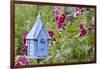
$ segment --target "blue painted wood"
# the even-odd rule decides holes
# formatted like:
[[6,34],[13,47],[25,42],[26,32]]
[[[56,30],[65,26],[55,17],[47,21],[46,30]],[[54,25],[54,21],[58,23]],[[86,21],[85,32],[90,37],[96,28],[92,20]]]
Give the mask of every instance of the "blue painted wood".
[[[41,17],[42,16],[38,15],[37,19],[34,26],[33,26],[31,30],[26,37],[26,39],[37,39],[37,37],[43,25],[41,18]],[[46,31],[48,35],[48,39],[52,39],[51,38],[48,33],[47,31]]]
[[[38,43],[37,47],[38,45],[37,56],[48,56],[48,42],[47,38],[48,40],[47,36],[48,36],[45,31],[44,27],[43,26],[40,32],[41,33],[38,37],[38,40],[37,45]],[[41,42],[41,40],[44,40],[44,42]]]
[[29,58],[38,59],[43,59],[47,57],[48,55],[49,57],[49,49],[48,44],[49,46],[49,41],[51,38],[48,33],[48,32],[44,26],[41,19],[40,15],[38,15],[37,19],[35,24],[27,35],[26,38],[26,44],[28,48],[27,51],[27,55]]

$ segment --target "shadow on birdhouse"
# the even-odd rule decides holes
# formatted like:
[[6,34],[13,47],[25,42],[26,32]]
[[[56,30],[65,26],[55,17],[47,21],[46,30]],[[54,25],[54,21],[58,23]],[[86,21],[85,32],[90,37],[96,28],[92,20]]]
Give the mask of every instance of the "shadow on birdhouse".
[[45,27],[42,22],[40,14],[39,16],[38,14],[36,22],[35,23],[35,24],[27,35],[26,37],[26,41],[27,51],[27,56],[32,59],[38,59],[38,60],[47,58],[49,55],[49,46],[48,48],[49,42],[51,38],[48,33]]

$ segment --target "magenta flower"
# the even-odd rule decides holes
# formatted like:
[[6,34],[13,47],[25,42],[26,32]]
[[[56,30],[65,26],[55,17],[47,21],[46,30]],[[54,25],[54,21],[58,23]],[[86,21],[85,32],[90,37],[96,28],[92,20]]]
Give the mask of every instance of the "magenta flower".
[[58,16],[56,16],[55,19],[56,23],[58,19]]
[[89,31],[91,32],[93,29],[93,25],[91,23],[88,28]]
[[79,26],[80,32],[80,36],[82,36],[86,35],[87,31],[84,29],[83,24],[80,24]]
[[92,19],[92,16],[88,16],[89,19]]
[[59,16],[59,21],[60,23],[64,23],[65,18],[61,16],[60,18]]
[[67,16],[65,12],[63,15],[62,13],[62,18],[65,20]]
[[79,27],[81,31],[83,28],[84,28],[82,23],[81,25],[80,23]]
[[15,64],[16,67],[28,64],[29,63],[29,59],[25,57],[27,56],[24,55],[19,55],[16,57]]
[[60,29],[65,28],[66,24],[65,23],[66,18],[67,18],[66,14],[62,14],[61,16],[57,16],[56,19],[56,21],[58,29]]
[[48,32],[51,38],[52,36],[53,38],[54,32],[52,30],[48,30],[50,31]]
[[81,32],[80,30],[80,36],[82,36],[86,35],[87,32],[84,28]]
[[58,29],[62,28],[63,27],[64,19],[65,18],[63,18],[60,16],[59,15],[57,22]]

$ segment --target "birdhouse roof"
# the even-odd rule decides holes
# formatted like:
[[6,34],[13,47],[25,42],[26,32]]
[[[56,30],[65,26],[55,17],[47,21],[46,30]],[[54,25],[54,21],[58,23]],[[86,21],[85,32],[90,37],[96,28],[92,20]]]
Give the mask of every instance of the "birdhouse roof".
[[43,25],[41,18],[40,14],[39,16],[38,14],[37,19],[34,25],[28,34],[27,33],[26,39],[37,39],[38,36],[40,31],[42,28],[43,26],[44,28],[47,33],[46,32],[48,39],[52,39],[51,38]]

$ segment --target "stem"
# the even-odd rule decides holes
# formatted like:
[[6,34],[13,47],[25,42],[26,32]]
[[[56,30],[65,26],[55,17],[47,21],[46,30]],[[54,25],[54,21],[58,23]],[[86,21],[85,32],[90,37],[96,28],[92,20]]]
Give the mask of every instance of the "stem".
[[37,59],[37,63],[40,64],[40,60],[42,59]]

